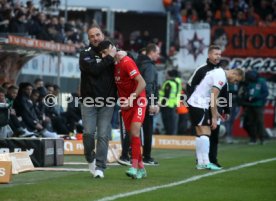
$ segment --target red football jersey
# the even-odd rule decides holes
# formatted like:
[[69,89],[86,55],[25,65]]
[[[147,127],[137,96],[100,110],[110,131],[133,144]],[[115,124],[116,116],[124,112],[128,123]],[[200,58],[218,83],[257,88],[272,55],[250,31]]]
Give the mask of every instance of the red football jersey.
[[[115,65],[114,75],[115,79],[115,82],[117,86],[119,97],[129,98],[130,94],[134,92],[138,84],[134,79],[136,76],[140,75],[138,68],[135,63],[130,57],[126,56],[125,57],[121,59],[119,63]],[[146,94],[144,89],[140,94],[139,97],[146,97]]]

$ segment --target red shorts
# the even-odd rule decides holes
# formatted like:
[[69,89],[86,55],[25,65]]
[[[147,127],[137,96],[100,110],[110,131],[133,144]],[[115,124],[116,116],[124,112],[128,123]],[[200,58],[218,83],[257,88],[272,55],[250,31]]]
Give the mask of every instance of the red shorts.
[[138,122],[143,123],[146,111],[146,106],[135,106],[127,110],[122,110],[122,116],[124,123],[126,131],[130,131],[131,123],[136,122]]

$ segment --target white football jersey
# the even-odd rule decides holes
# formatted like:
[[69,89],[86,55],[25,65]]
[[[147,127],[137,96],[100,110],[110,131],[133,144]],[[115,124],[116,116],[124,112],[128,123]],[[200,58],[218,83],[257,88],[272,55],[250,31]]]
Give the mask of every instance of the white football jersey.
[[212,87],[215,87],[221,90],[223,86],[227,83],[227,79],[225,71],[221,68],[218,68],[211,71],[207,72],[206,76],[202,79],[200,83],[196,88],[189,99],[188,98],[188,102],[191,106],[195,107],[208,109],[210,105]]

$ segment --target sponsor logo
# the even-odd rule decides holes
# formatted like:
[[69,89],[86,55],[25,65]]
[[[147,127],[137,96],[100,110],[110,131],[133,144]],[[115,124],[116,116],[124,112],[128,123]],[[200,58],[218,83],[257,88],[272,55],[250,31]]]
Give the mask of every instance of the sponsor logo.
[[137,72],[138,71],[134,70],[130,72],[130,76],[132,76],[136,74]]

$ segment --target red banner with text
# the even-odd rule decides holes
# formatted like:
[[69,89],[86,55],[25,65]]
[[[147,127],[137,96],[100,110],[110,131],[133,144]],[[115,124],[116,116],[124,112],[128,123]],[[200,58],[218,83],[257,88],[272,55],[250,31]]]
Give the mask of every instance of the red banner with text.
[[212,28],[212,43],[219,45],[223,48],[223,56],[230,57],[272,57],[276,58],[276,33],[274,27],[268,27],[246,26],[216,26]]

